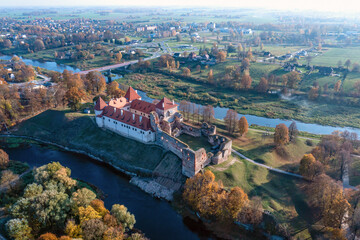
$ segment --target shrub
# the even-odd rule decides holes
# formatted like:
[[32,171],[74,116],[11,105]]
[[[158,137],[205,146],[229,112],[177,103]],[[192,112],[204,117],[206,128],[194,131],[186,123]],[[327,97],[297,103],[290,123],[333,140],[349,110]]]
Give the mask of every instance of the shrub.
[[46,234],[42,234],[38,239],[39,240],[58,240],[58,238],[52,233],[44,233]]
[[314,144],[312,140],[308,139],[305,141],[305,144],[309,146],[313,146]]

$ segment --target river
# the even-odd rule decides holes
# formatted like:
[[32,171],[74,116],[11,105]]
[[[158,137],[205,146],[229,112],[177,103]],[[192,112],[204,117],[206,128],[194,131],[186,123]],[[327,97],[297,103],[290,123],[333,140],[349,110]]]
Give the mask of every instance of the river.
[[[295,120],[298,130],[316,134],[330,134],[335,131],[343,131],[356,132],[360,137],[360,129],[356,128],[346,127],[336,127],[317,124],[309,123],[304,123],[300,121]],[[245,115],[239,114],[239,117],[244,116],[247,118],[249,125],[254,124],[262,126],[272,127],[276,127],[277,124],[283,123],[288,126],[292,123],[293,120],[274,119],[252,115]],[[63,72],[65,69],[70,71],[77,72],[81,71],[80,69],[56,63],[57,62],[42,62],[34,60],[28,59],[22,59],[26,64],[47,69],[49,70]],[[228,108],[216,107],[214,109],[215,116],[214,117],[218,119],[223,119],[226,115]],[[140,95],[144,101],[152,102],[154,100],[147,96],[145,92],[138,91]],[[0,59],[6,60],[10,60],[12,56],[0,56]],[[118,76],[114,78],[115,80]]]
[[131,213],[135,214],[136,222],[135,227],[142,230],[150,239],[185,239],[189,240],[196,239],[213,239],[210,233],[205,230],[203,225],[187,218],[183,219],[171,206],[168,202],[156,199],[142,191],[137,187],[129,183],[129,178],[115,170],[103,164],[96,162],[92,159],[86,156],[39,146],[40,145],[31,145],[27,148],[23,148],[5,149],[12,160],[27,162],[32,167],[38,167],[53,161],[59,161],[62,165],[70,168],[72,177],[88,182],[98,187],[105,193],[106,197],[104,201],[107,208],[110,209],[113,204],[117,203],[125,205]]

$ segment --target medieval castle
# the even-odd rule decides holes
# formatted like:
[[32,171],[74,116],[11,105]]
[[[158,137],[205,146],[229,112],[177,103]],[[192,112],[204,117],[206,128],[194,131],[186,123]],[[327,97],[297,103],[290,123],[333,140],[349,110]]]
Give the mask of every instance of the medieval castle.
[[[216,134],[216,127],[203,123],[200,129],[184,123],[182,115],[178,111],[178,106],[174,101],[164,98],[157,103],[151,103],[141,100],[141,98],[133,88],[129,87],[124,97],[113,99],[106,103],[101,97],[96,101],[95,106],[96,123],[99,127],[103,127],[126,137],[135,139],[145,143],[152,143],[160,146],[176,154],[182,161],[182,173],[189,178],[193,176],[210,163],[217,164],[226,161],[231,154],[232,141],[225,137]],[[176,138],[182,134],[187,134],[196,137],[204,136],[208,138],[209,143],[213,146],[211,152],[206,152],[204,148],[194,151],[188,145]]]

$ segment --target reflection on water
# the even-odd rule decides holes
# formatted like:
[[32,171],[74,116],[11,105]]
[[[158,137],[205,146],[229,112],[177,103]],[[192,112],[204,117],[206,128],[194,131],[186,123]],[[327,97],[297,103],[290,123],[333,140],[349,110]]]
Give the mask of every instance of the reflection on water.
[[182,218],[171,206],[168,202],[156,199],[142,191],[135,186],[129,183],[129,179],[118,172],[83,155],[77,154],[41,147],[37,145],[32,145],[28,148],[5,149],[11,159],[28,163],[32,167],[34,166],[38,167],[53,161],[59,161],[62,165],[70,168],[72,177],[88,182],[100,188],[105,194],[106,198],[104,199],[106,207],[109,208],[116,203],[123,204],[136,216],[136,223],[135,227],[142,230],[151,239],[180,239],[178,240],[187,239],[213,239],[210,233],[206,231],[202,224],[197,222]]

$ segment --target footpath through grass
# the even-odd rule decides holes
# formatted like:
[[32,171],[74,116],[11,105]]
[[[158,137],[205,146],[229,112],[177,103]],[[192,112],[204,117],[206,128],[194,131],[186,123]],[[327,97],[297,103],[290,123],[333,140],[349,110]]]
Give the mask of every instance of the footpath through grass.
[[292,235],[297,237],[300,239],[306,239],[310,237],[311,225],[314,224],[314,219],[308,206],[305,200],[305,195],[301,189],[301,185],[306,183],[304,181],[294,178],[271,172],[265,168],[253,164],[244,160],[240,160],[233,156],[236,160],[231,159],[219,165],[207,167],[215,174],[217,180],[221,180],[225,187],[229,189],[236,186],[240,187],[251,197],[257,196],[261,197],[264,209],[270,211],[280,223],[290,223],[290,230]]

